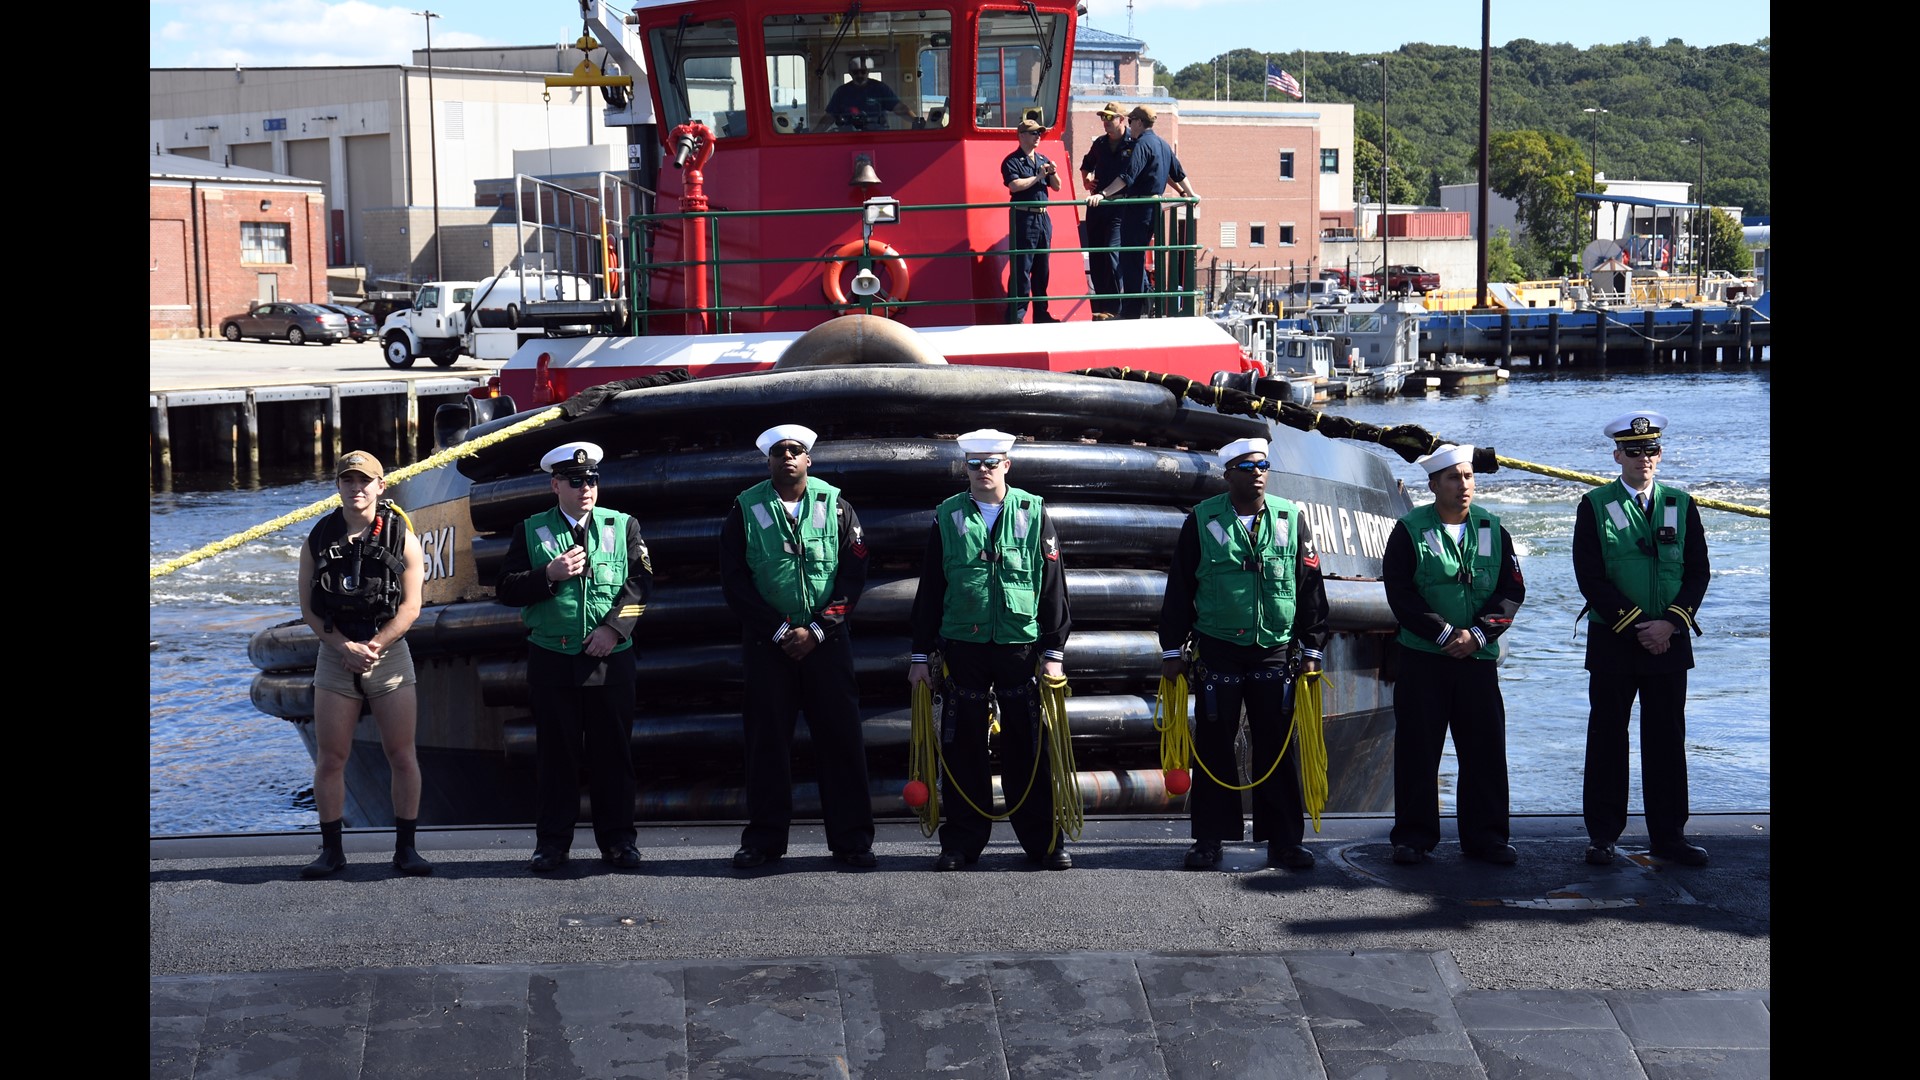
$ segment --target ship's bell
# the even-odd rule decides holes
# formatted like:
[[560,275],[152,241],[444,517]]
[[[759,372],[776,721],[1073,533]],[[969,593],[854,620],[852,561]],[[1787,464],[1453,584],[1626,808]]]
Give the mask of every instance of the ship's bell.
[[872,159],[867,154],[858,154],[855,159],[855,169],[849,181],[850,186],[878,186],[881,182],[873,167]]

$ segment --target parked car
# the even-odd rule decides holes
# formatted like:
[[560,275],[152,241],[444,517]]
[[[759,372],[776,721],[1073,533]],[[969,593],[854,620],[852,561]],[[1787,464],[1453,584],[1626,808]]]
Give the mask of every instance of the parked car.
[[1423,294],[1439,290],[1441,286],[1439,275],[1414,264],[1397,264],[1386,267],[1386,282],[1389,293],[1416,293]]
[[271,302],[261,304],[245,314],[229,316],[221,321],[220,332],[227,340],[236,342],[249,337],[263,341],[283,339],[294,345],[301,345],[311,339],[329,345],[349,337],[350,329],[347,316],[315,304],[303,303]]
[[1353,294],[1336,279],[1324,277],[1318,279],[1292,282],[1287,286],[1285,292],[1288,304],[1294,306],[1313,306],[1329,304],[1343,304],[1352,302]]
[[347,317],[349,324],[349,335],[355,343],[361,343],[378,336],[379,326],[374,316],[356,306],[337,304],[314,305],[342,314]]

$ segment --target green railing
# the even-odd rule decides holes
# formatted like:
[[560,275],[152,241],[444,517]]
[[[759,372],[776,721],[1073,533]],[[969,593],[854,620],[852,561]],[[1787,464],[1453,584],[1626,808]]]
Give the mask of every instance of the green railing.
[[[654,259],[651,239],[662,224],[681,223],[682,249],[695,226],[704,229],[707,252],[720,252],[723,230],[728,223],[765,218],[788,219],[837,215],[850,215],[858,226],[863,222],[864,206],[785,210],[719,210],[631,215],[627,220],[623,263],[632,270],[624,284],[630,311],[628,333],[646,334],[650,319],[711,315],[715,332],[731,332],[735,315],[813,312],[828,316],[863,309],[869,313],[947,306],[1008,305],[1015,302],[1010,296],[955,296],[898,300],[874,295],[841,306],[832,303],[734,304],[726,302],[724,270],[731,266],[818,265],[824,273],[842,261],[853,261],[855,271],[874,268],[888,259],[873,254],[873,248],[887,242],[887,226],[879,225],[860,255],[843,260],[825,256],[710,258],[703,261]],[[1111,299],[1118,302],[1133,294],[1145,303],[1148,317],[1197,314],[1203,310],[1197,272],[1197,221],[1192,212],[1198,200],[1186,198],[1103,199],[1104,207],[1153,203],[1167,208],[1155,214],[1151,242],[1146,246],[1112,247],[1050,246],[1049,253],[1146,251],[1155,289],[1138,294],[1049,291],[1048,301]],[[710,304],[699,307],[653,307],[649,285],[658,275],[683,272],[698,266],[706,276]],[[903,220],[928,212],[1009,210],[1011,202],[900,204],[899,217]],[[889,245],[903,259],[918,263],[944,259],[975,260],[993,250],[915,251]],[[1085,200],[1053,200],[1049,206],[1081,206]],[[1007,248],[1004,253],[1010,257],[1043,249]]]

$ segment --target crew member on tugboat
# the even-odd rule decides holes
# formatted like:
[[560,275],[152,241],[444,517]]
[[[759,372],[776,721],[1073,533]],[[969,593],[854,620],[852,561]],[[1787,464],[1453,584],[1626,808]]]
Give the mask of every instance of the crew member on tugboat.
[[315,772],[314,797],[322,835],[322,853],[300,871],[303,878],[326,877],[346,867],[341,835],[345,796],[344,772],[363,705],[374,715],[389,765],[396,834],[393,867],[403,875],[426,875],[433,869],[415,850],[415,832],[423,785],[414,742],[418,711],[415,668],[404,636],[421,611],[424,570],[423,548],[396,505],[381,498],[385,490],[384,467],[372,454],[356,451],[341,456],[336,471],[341,507],[318,521],[302,547],[299,572],[302,617],[321,643],[314,671]]
[[1064,649],[1072,624],[1057,534],[1040,498],[1007,484],[1015,436],[983,428],[963,434],[956,440],[965,457],[969,489],[944,500],[935,510],[911,617],[910,686],[934,683],[930,660],[938,645],[947,668],[939,723],[947,818],[940,830],[941,851],[933,869],[948,872],[976,862],[990,837],[991,777],[988,756],[989,698],[997,702],[1002,785],[1015,834],[1029,861],[1053,870],[1070,870],[1073,862],[1055,822],[1049,748],[1044,740],[1036,665],[1049,677],[1064,678]]
[[1022,322],[1031,297],[1034,324],[1055,322],[1048,312],[1047,292],[1050,280],[1051,221],[1047,211],[1048,191],[1061,189],[1056,165],[1036,148],[1046,129],[1032,118],[1022,120],[1017,128],[1018,148],[1002,159],[1001,176],[1011,198],[1009,217],[1009,324]]
[[529,635],[528,684],[536,731],[536,848],[528,868],[545,874],[568,863],[579,806],[578,775],[583,755],[587,769],[594,831],[605,864],[619,870],[637,869],[641,863],[634,820],[635,780],[630,756],[635,703],[636,663],[631,638],[651,591],[653,567],[638,524],[631,516],[597,506],[603,452],[596,443],[574,442],[557,447],[541,458],[557,505],[524,521],[513,533],[496,592],[499,602],[520,608]]

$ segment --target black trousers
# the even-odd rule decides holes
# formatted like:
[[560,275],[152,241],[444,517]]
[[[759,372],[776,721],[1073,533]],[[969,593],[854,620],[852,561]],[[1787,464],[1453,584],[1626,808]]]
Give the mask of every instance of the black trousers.
[[1197,634],[1201,678],[1196,686],[1195,752],[1208,769],[1194,768],[1188,803],[1193,839],[1210,844],[1238,842],[1243,836],[1242,792],[1225,787],[1208,776],[1207,771],[1228,783],[1239,783],[1233,747],[1244,707],[1251,749],[1251,780],[1267,777],[1251,789],[1254,839],[1283,847],[1297,846],[1304,837],[1303,801],[1297,737],[1290,740],[1293,700],[1285,646],[1271,649],[1235,645]]
[[778,645],[761,638],[743,644],[745,768],[748,821],[740,842],[772,855],[785,854],[793,811],[792,748],[799,713],[805,714],[817,774],[826,838],[831,851],[859,851],[871,848],[874,832],[867,767],[850,639],[843,631],[825,639],[802,661],[791,660]]
[[1394,776],[1395,818],[1390,842],[1430,852],[1440,840],[1438,769],[1446,738],[1451,730],[1458,763],[1456,800],[1459,838],[1464,851],[1486,850],[1509,841],[1509,792],[1504,740],[1505,714],[1494,661],[1456,658],[1402,647],[1400,674],[1394,693],[1396,723]]
[[637,833],[633,823],[636,786],[632,765],[631,744],[635,706],[636,662],[632,648],[598,659],[582,654],[569,656],[531,645],[529,649],[529,693],[536,730],[536,844],[541,848],[565,852],[571,847],[579,809],[579,773],[585,765],[595,839],[603,853],[634,842]]
[[1629,725],[1635,696],[1639,698],[1642,789],[1648,835],[1654,845],[1680,842],[1690,814],[1685,745],[1686,670],[1670,673],[1590,672],[1589,690],[1590,704],[1583,787],[1583,812],[1591,843],[1602,846],[1613,844],[1624,830],[1628,817],[1629,757]]
[[943,691],[940,739],[945,765],[941,800],[946,819],[940,830],[941,849],[976,857],[988,843],[993,822],[981,811],[992,812],[991,775],[988,754],[988,691],[992,690],[999,709],[1001,785],[1008,806],[1015,807],[1009,820],[1022,849],[1031,855],[1043,854],[1061,838],[1054,825],[1049,753],[1042,737],[1036,669],[1038,646],[949,642],[944,649],[950,678]]
[[1095,206],[1087,211],[1084,247],[1088,248],[1089,274],[1093,293],[1106,295],[1095,297],[1091,303],[1093,312],[1118,315],[1120,307],[1120,253],[1115,250],[1121,243],[1119,207]]
[[1124,247],[1143,249],[1117,252],[1121,289],[1126,295],[1122,298],[1118,314],[1120,318],[1134,319],[1144,317],[1147,302],[1141,294],[1146,293],[1146,261],[1149,253],[1143,248],[1151,244],[1156,205],[1147,204],[1113,208],[1119,220],[1120,241]]
[[1040,249],[1026,254],[1014,253],[1010,255],[1009,295],[1011,302],[1007,322],[1020,322],[1026,312],[1028,297],[1031,297],[1036,318],[1048,316],[1047,294],[1050,278],[1051,221],[1047,213],[1014,209],[1009,211],[1009,242],[1012,249]]

